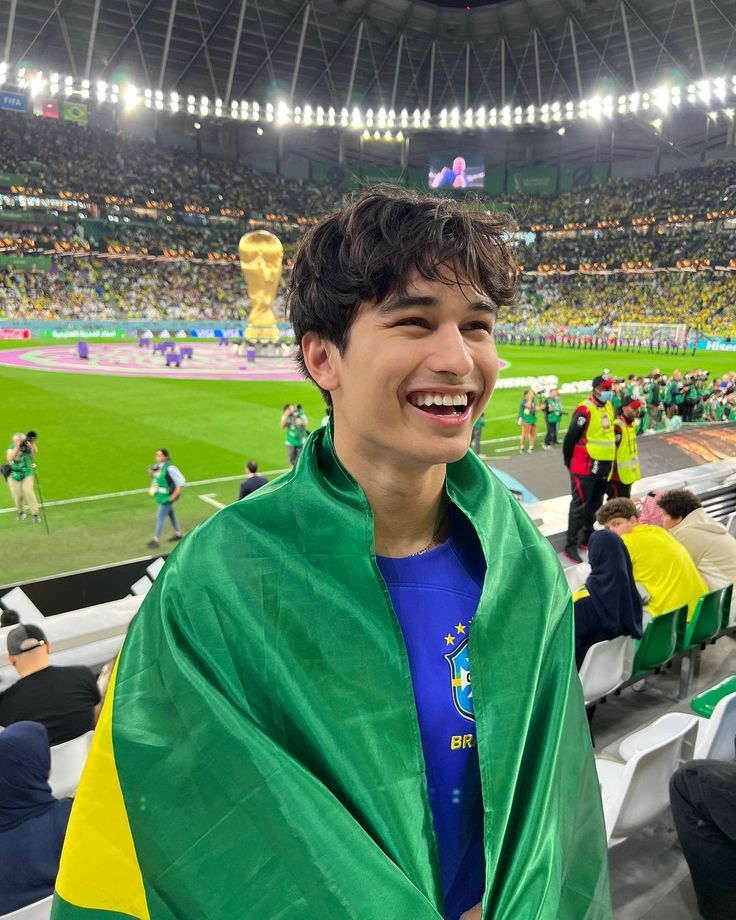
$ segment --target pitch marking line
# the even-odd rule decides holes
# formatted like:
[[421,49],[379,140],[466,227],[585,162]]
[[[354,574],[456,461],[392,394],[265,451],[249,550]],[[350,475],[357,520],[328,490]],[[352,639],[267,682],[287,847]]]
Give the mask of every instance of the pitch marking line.
[[210,493],[206,494],[201,494],[197,497],[203,501],[219,510],[225,507],[224,503],[220,502],[214,498],[215,493]]
[[[135,489],[59,500],[44,502],[44,508],[56,507],[72,504],[104,500],[148,493],[148,488]],[[193,487],[241,480],[245,478],[245,473],[238,475],[214,478],[196,481],[188,482],[186,487]],[[289,471],[289,468],[264,471],[262,475],[273,476],[280,475]],[[0,514],[16,513],[15,507],[0,509]]]

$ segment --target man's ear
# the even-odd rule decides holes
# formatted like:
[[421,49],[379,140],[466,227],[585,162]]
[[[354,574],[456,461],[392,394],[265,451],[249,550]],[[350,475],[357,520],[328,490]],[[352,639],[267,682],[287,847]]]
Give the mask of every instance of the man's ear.
[[333,393],[339,386],[340,355],[336,345],[313,332],[308,332],[303,337],[301,343],[302,352],[307,370],[314,381],[323,390]]

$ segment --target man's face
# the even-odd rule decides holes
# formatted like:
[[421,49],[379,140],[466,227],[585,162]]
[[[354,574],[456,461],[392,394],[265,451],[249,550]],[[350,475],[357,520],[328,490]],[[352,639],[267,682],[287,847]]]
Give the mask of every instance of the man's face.
[[447,283],[426,281],[415,275],[407,284],[405,294],[393,293],[381,304],[363,303],[350,330],[347,349],[342,356],[333,348],[336,386],[332,385],[337,449],[362,460],[405,469],[412,467],[420,469],[461,459],[468,450],[473,425],[490,397],[498,375],[498,361],[493,336],[496,310],[488,295],[465,284],[457,284],[448,271]]
[[640,416],[640,409],[633,409],[629,406],[625,406],[622,410],[624,416],[627,420],[632,421]]
[[666,513],[667,512],[662,511],[662,525],[666,530],[670,530],[682,521],[682,518],[675,518]]
[[606,528],[622,536],[632,531],[638,522],[636,517],[627,518],[621,517],[614,517],[604,525]]

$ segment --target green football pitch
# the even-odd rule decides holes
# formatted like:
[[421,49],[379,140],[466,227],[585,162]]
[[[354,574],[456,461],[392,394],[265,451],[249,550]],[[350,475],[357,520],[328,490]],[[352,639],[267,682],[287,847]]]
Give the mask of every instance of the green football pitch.
[[[287,466],[283,435],[277,424],[285,402],[301,402],[314,428],[325,413],[318,392],[310,383],[182,380],[81,375],[0,367],[2,394],[0,435],[8,446],[12,432],[34,429],[39,433],[38,470],[49,528],[16,520],[7,489],[0,492],[0,585],[147,555],[155,514],[154,502],[147,493],[147,469],[158,447],[166,447],[189,481],[176,510],[185,531],[235,499],[245,460],[256,457],[262,471],[281,471]],[[513,346],[501,346],[501,358],[510,363],[501,376],[556,374],[561,382],[590,378],[605,368],[617,375],[649,372],[655,364],[666,374],[678,366],[684,370],[698,365],[716,374],[730,370],[736,363],[728,354],[699,354],[697,358]],[[483,453],[490,459],[515,451],[521,389],[497,390],[488,408]],[[569,413],[578,400],[572,396],[562,400]],[[561,462],[558,456],[550,455],[550,462]],[[1,348],[20,344],[3,342]],[[44,343],[25,341],[24,346]]]

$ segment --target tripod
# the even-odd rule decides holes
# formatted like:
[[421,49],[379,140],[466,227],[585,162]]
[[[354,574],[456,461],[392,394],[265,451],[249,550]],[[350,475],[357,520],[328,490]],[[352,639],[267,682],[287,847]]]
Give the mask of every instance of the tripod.
[[39,509],[48,535],[50,533],[47,515],[44,503],[43,498],[40,480],[35,462],[33,465],[33,474],[34,482],[38,492]]

